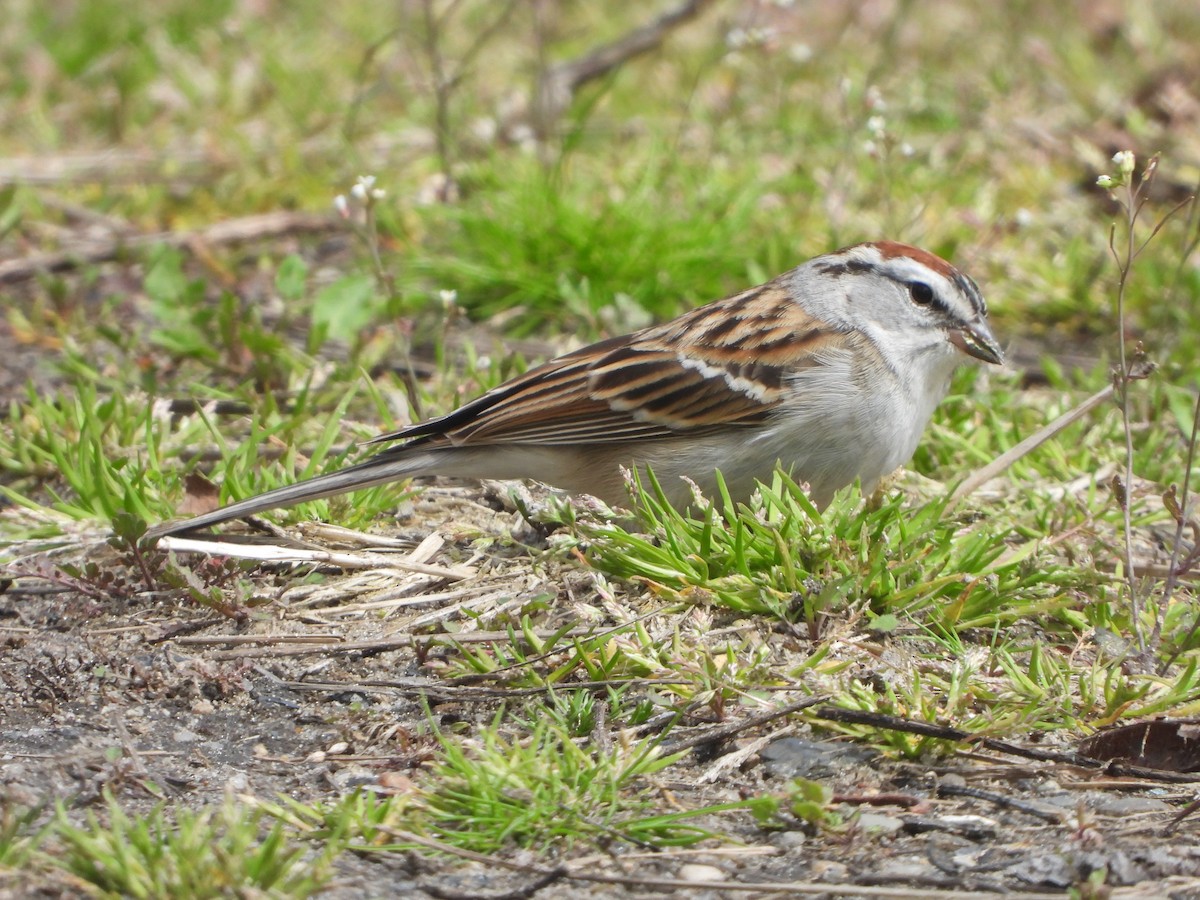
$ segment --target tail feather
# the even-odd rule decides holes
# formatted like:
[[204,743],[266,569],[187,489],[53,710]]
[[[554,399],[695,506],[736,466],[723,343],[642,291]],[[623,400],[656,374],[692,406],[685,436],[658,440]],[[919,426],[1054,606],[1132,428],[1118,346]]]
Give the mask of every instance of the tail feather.
[[182,521],[161,524],[148,529],[146,537],[157,538],[191,531],[271,509],[291,506],[303,502],[319,499],[354,490],[364,489],[403,478],[426,474],[425,460],[421,454],[414,457],[393,455],[387,452],[346,468],[292,484],[273,489],[258,495]]

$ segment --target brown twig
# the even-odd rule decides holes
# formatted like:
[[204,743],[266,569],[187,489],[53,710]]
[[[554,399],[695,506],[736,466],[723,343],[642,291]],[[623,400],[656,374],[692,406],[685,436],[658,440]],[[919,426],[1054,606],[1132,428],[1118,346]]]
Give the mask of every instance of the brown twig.
[[988,481],[1000,474],[1013,464],[1111,398],[1114,392],[1114,386],[1110,384],[1002,454],[970,476],[955,489],[945,507],[944,512],[948,513],[962,500]]
[[982,800],[1006,809],[1022,812],[1039,819],[1056,824],[1062,824],[1067,818],[1067,812],[1063,810],[1045,808],[1010,795],[985,790],[971,786],[940,783],[937,787],[937,795],[948,797],[964,797]]
[[[522,688],[461,687],[439,682],[415,679],[408,681],[372,680],[353,682],[277,681],[278,685],[292,690],[325,693],[370,693],[409,696],[425,696],[438,702],[491,703],[523,697],[543,696],[555,692],[580,691],[602,691],[612,686],[612,682],[574,682]],[[622,687],[648,687],[688,683],[685,679],[639,679],[621,683]]]
[[[483,643],[512,640],[512,635],[506,631],[480,631],[454,634],[449,633],[399,634],[385,639],[304,644],[281,647],[276,636],[263,636],[258,642],[269,646],[219,651],[207,655],[212,659],[227,659],[272,658],[353,653],[374,654],[442,641],[453,643]],[[242,636],[224,636],[217,638],[200,637],[179,639],[181,644],[239,643]],[[592,634],[586,627],[565,632],[542,632],[537,635],[547,639],[557,636],[583,636]]]
[[1200,773],[1184,773],[1107,761],[1086,756],[1070,751],[1055,751],[1022,746],[998,739],[975,735],[960,729],[868,711],[825,706],[809,714],[815,718],[842,723],[864,725],[950,741],[970,743],[993,751],[1039,761],[1059,763],[1083,768],[1101,770],[1113,776],[1124,776],[1171,783],[1194,783],[1200,781]]
[[678,6],[664,13],[652,22],[633,29],[614,41],[593,49],[581,57],[551,66],[542,73],[535,90],[533,116],[535,129],[540,137],[545,137],[569,106],[576,92],[584,85],[606,75],[630,60],[658,48],[670,33],[684,23],[697,16],[715,0],[687,0]]
[[755,728],[772,721],[827,701],[827,697],[813,697],[775,708],[739,721],[726,723],[705,729],[700,733],[662,747],[662,751],[667,754],[673,754],[703,745],[726,740],[739,733]]
[[155,154],[133,151],[111,150],[99,153],[0,158],[0,185],[17,184],[57,184],[102,181],[108,184],[125,183],[142,183],[165,171],[168,157],[176,171],[181,167],[196,167],[211,168],[211,161],[203,153],[176,148],[168,154]]
[[167,245],[186,249],[194,246],[236,244],[301,232],[318,232],[341,229],[342,225],[331,215],[287,211],[280,211],[218,222],[198,231],[129,236],[115,236],[109,240],[88,244],[73,250],[33,254],[19,259],[0,261],[0,285],[11,285],[31,279],[40,273],[57,273],[116,259],[125,251],[159,245]]

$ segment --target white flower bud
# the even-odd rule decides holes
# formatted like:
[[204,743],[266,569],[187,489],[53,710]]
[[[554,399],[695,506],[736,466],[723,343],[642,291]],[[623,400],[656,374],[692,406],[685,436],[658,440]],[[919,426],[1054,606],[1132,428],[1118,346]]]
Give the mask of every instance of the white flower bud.
[[788,55],[792,62],[799,64],[807,63],[813,58],[814,52],[811,46],[805,43],[793,43],[788,49]]

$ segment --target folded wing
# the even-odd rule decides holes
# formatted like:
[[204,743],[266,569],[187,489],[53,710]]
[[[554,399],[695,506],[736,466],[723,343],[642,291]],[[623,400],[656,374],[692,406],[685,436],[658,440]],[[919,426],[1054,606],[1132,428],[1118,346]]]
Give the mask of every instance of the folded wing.
[[641,441],[700,434],[732,425],[758,426],[771,416],[783,401],[785,379],[795,371],[818,366],[848,340],[848,336],[816,322],[790,300],[784,287],[775,282],[698,309],[670,323],[595,344],[542,365],[444,416],[379,437],[372,442],[409,439],[426,446],[477,446],[520,443],[567,445]]

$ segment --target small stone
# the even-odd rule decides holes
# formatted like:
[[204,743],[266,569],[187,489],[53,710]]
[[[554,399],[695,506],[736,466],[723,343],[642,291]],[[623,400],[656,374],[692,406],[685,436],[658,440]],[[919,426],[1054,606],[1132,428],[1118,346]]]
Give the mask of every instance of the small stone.
[[1099,794],[1090,794],[1089,799],[1089,805],[1095,813],[1106,816],[1122,817],[1136,814],[1149,813],[1168,813],[1174,808],[1160,800],[1146,797],[1126,796]]
[[815,860],[811,866],[811,872],[814,880],[822,882],[835,883],[843,883],[849,881],[849,870],[847,866],[841,863],[827,860]]
[[864,812],[857,817],[857,826],[861,829],[872,833],[893,834],[905,826],[903,819],[878,813]]
[[347,766],[329,774],[329,779],[336,788],[343,793],[347,793],[359,788],[373,788],[378,786],[378,776],[372,771],[360,766]]
[[823,780],[831,778],[853,767],[869,764],[878,757],[878,753],[870,749],[836,741],[810,741],[794,737],[786,737],[771,742],[760,753],[767,771],[776,777],[791,778],[799,777],[814,780]]
[[678,877],[684,881],[693,882],[716,882],[728,880],[725,872],[717,867],[709,865],[696,863],[690,863],[682,866],[678,872]]
[[951,814],[938,817],[940,821],[951,831],[970,836],[975,839],[980,839],[994,837],[999,830],[999,823],[995,820],[984,816],[971,814],[955,815]]
[[874,878],[879,879],[881,883],[901,882],[928,878],[937,874],[930,863],[922,857],[916,856],[907,856],[884,860],[872,874]]
[[807,841],[807,837],[802,831],[782,831],[771,835],[770,842],[782,851],[786,852],[803,847]]
[[400,772],[392,771],[383,771],[378,777],[378,782],[380,787],[390,793],[408,793],[414,791],[414,784],[408,776]]

